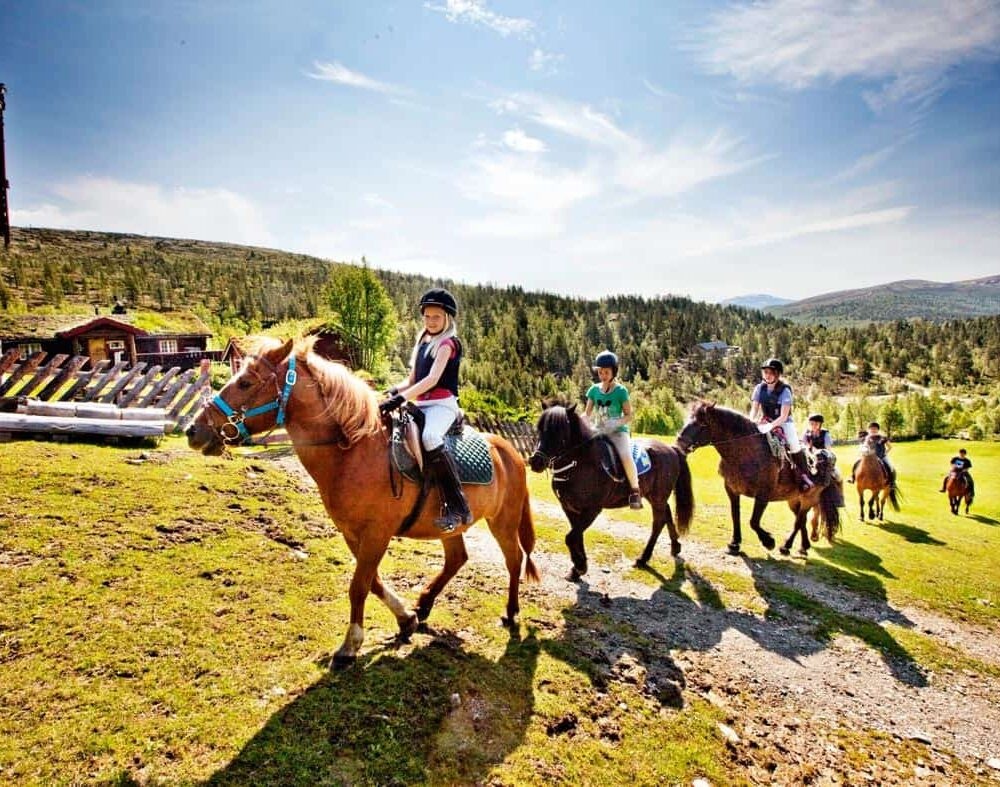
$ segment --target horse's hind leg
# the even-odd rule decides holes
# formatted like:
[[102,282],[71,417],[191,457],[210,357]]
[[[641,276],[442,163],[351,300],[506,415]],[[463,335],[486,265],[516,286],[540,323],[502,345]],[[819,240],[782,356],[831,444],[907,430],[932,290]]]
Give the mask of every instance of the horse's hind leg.
[[[505,616],[501,618],[501,622],[505,627],[514,628],[517,624],[517,617],[520,611],[519,604],[519,593],[520,575],[524,552],[521,546],[518,533],[518,519],[510,519],[510,513],[486,520],[491,532],[498,543],[504,555],[505,563],[509,576],[507,603]],[[521,514],[517,511],[516,515],[519,519]]]
[[418,620],[422,622],[426,621],[437,598],[441,591],[468,559],[463,536],[459,534],[442,539],[445,556],[445,562],[441,572],[426,585],[419,596],[416,612]]
[[675,557],[681,553],[681,546],[670,508],[668,503],[661,508],[653,505],[653,516],[651,534],[640,556],[634,564],[638,567],[645,567],[651,559],[656,544],[664,526],[667,526],[671,542],[671,554]]

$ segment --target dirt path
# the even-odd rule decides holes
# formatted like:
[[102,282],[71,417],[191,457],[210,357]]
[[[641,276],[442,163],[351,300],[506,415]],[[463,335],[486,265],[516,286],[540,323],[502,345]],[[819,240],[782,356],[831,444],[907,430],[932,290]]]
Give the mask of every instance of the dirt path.
[[[919,665],[880,623],[892,623],[915,630],[982,663],[1000,668],[1000,638],[996,633],[913,608],[901,607],[803,576],[784,561],[750,560],[690,541],[683,543],[683,562],[670,560],[665,536],[650,567],[651,584],[625,578],[648,533],[644,529],[603,514],[592,527],[621,539],[623,552],[611,566],[594,560],[583,582],[567,580],[568,553],[543,543],[533,556],[543,576],[541,585],[522,586],[525,599],[550,608],[555,598],[571,602],[575,616],[607,616],[643,637],[646,646],[613,635],[595,636],[577,645],[612,679],[635,683],[668,705],[678,706],[698,696],[724,710],[734,759],[753,783],[842,783],[845,772],[855,784],[952,784],[953,755],[986,783],[1000,782],[1000,678],[967,670],[949,668],[936,673]],[[462,583],[506,582],[501,553],[485,526],[477,526],[464,535],[471,562],[454,580],[459,597]],[[865,629],[880,649],[833,628],[824,636],[821,621],[785,603],[776,588],[789,589]],[[708,574],[740,575],[767,608],[749,610],[722,603]],[[561,509],[543,501],[532,502],[537,513],[562,518]],[[866,737],[861,763],[849,739],[854,734]],[[916,757],[903,764],[897,752],[908,745],[919,748]],[[297,461],[290,457],[279,464],[302,478]],[[873,734],[886,742],[874,755],[869,742]]]

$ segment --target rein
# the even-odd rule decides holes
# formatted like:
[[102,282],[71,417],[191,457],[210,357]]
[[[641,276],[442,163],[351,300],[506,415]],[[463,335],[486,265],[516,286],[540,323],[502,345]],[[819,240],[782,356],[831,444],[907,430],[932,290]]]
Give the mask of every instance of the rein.
[[[276,398],[271,402],[246,410],[242,408],[235,410],[218,393],[209,403],[221,412],[228,420],[217,430],[226,445],[255,445],[251,434],[245,423],[245,419],[277,410],[276,423],[257,444],[266,444],[267,437],[277,428],[283,426],[285,422],[287,404],[297,379],[295,367],[296,360],[294,354],[288,357],[288,366],[283,387]],[[277,376],[276,368],[272,373],[272,378]],[[266,359],[261,359],[270,364]]]

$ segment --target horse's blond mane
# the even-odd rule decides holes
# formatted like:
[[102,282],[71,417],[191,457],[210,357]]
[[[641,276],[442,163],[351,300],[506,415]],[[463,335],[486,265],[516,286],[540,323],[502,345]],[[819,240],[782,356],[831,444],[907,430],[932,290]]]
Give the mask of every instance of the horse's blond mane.
[[[380,427],[380,420],[376,395],[366,383],[342,364],[324,358],[313,351],[318,337],[296,337],[292,343],[291,352],[296,358],[301,367],[305,366],[318,387],[320,399],[324,402],[323,410],[315,417],[337,425],[343,434],[345,444],[352,445],[367,436],[377,433]],[[275,359],[272,354],[287,343],[274,337],[254,336],[240,342],[248,361],[254,357],[270,355],[275,364],[284,359]]]
[[378,433],[381,423],[375,393],[366,382],[341,363],[329,360],[313,352],[317,337],[308,337],[300,337],[294,340],[292,351],[300,362],[307,366],[319,388],[321,397],[325,402],[325,407],[318,417],[334,422],[340,427],[347,444],[352,445],[367,436]]

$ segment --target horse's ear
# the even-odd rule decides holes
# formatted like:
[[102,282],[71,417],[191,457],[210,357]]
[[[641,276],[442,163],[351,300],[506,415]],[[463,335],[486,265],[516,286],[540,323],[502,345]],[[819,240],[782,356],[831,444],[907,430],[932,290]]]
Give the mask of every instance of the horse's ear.
[[544,400],[541,400],[541,409],[543,412],[549,408],[549,403],[546,399],[542,399]]
[[571,414],[576,412],[577,405],[576,401],[568,406],[566,408],[567,413],[571,413]]
[[294,339],[290,338],[279,347],[275,349],[273,357],[277,360],[280,360],[286,358],[292,353],[294,345]]

